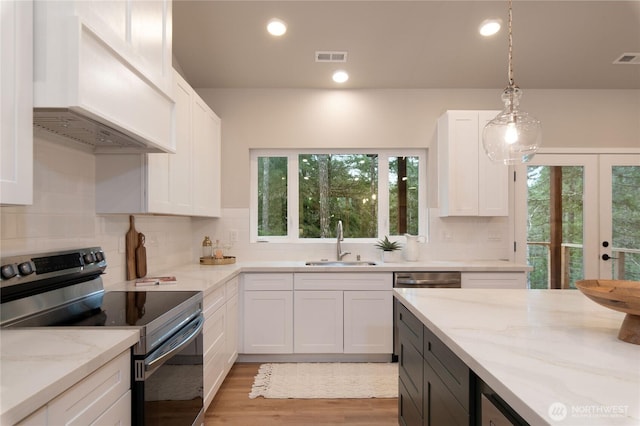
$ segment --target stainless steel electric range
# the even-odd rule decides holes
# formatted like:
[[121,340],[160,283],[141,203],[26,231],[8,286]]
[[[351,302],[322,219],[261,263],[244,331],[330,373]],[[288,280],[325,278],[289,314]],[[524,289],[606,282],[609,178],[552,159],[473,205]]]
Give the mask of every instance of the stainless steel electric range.
[[0,327],[103,327],[138,328],[141,337],[132,350],[132,425],[170,424],[190,426],[203,423],[203,382],[202,331],[204,320],[202,313],[202,296],[201,292],[181,291],[105,291],[101,277],[107,266],[105,255],[100,246],[78,249],[10,257],[0,259]]

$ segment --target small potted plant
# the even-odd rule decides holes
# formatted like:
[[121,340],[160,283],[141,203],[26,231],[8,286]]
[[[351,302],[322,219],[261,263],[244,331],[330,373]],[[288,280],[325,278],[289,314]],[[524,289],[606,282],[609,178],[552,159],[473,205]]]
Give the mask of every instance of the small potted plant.
[[399,242],[389,240],[388,236],[385,236],[384,239],[378,240],[375,244],[376,247],[382,250],[382,262],[386,261],[385,260],[385,253],[395,251],[400,249],[401,247]]

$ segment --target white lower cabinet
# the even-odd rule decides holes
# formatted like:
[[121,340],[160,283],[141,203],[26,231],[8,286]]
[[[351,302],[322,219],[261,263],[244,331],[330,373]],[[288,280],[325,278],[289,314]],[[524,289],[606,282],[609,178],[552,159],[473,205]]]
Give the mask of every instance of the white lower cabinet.
[[225,372],[228,373],[238,357],[239,336],[238,332],[239,328],[239,310],[238,295],[239,279],[236,277],[225,284],[227,301],[225,306],[227,319],[225,334],[226,332],[225,345]]
[[463,272],[461,275],[461,288],[507,289],[527,289],[527,277],[526,272]]
[[392,273],[296,273],[294,279],[295,296],[294,301],[294,345],[296,353],[337,353],[360,354],[384,354],[393,352],[393,312]]
[[285,354],[293,352],[293,273],[251,273],[242,275],[242,285],[243,289],[242,304],[243,319],[242,342],[243,353],[250,354]]
[[203,333],[203,342],[204,372],[203,382],[204,406],[205,410],[210,404],[237,357],[237,329],[238,325],[237,310],[237,299],[238,277],[229,280],[223,285],[219,286],[204,298],[204,311],[205,321]]
[[393,296],[391,291],[344,291],[344,353],[375,353],[380,354],[393,352],[393,334],[392,330],[393,306]]
[[45,406],[39,409],[18,424],[22,426],[29,425],[101,425],[105,424],[126,426],[131,424],[131,399],[130,384],[131,380],[130,371],[131,362],[130,357],[130,350],[127,350],[52,400]]
[[295,291],[294,298],[294,353],[343,353],[343,291]]
[[243,330],[243,353],[248,354],[389,354],[393,352],[392,273],[343,273],[243,274],[242,306]]

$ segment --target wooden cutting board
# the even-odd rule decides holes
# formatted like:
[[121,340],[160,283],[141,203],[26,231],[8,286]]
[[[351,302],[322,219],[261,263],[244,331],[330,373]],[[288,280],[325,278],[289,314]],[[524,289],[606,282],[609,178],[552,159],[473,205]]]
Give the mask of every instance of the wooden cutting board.
[[126,279],[131,280],[136,278],[136,250],[138,243],[138,233],[135,228],[135,220],[133,215],[130,215],[129,219],[130,221],[130,227],[125,236],[126,258]]
[[136,254],[136,273],[138,278],[141,278],[147,275],[147,261],[146,256],[145,237],[143,233],[138,233],[138,243],[135,254]]

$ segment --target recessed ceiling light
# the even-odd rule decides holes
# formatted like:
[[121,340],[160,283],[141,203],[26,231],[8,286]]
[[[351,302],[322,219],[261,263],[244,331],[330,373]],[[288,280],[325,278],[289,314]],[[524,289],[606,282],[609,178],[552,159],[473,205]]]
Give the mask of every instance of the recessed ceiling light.
[[500,30],[501,26],[501,19],[487,19],[480,24],[479,30],[480,34],[484,36],[490,36],[496,34]]
[[349,76],[347,72],[342,70],[335,71],[332,77],[334,82],[338,83],[342,83],[346,82],[349,78]]
[[267,30],[271,35],[276,36],[281,36],[286,33],[287,28],[286,23],[281,20],[276,18],[272,18],[268,23],[267,26]]

